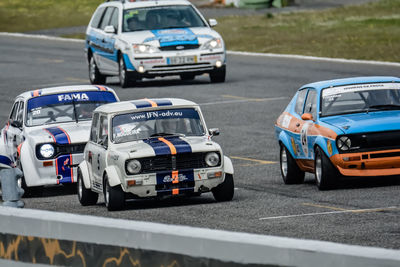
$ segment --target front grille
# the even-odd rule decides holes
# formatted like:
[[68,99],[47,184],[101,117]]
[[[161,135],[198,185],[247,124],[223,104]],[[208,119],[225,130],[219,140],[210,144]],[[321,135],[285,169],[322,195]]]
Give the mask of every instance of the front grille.
[[[142,166],[142,173],[152,173],[162,171],[179,170],[188,169],[207,168],[208,166],[205,161],[205,157],[206,153],[185,153],[174,155],[167,155],[151,157],[144,158],[138,159]],[[221,160],[219,164],[221,164]]]
[[350,138],[351,142],[351,149],[346,151],[340,151],[344,153],[364,152],[381,150],[398,149],[400,148],[400,131],[387,131],[385,132],[378,132],[357,134],[345,135]]
[[38,159],[43,160],[53,159],[58,157],[62,155],[75,154],[83,153],[86,143],[79,143],[75,144],[69,144],[63,145],[57,144],[53,144],[55,151],[53,157],[49,158],[45,158],[41,156],[40,151],[40,147],[44,144],[38,144],[36,147],[36,155]]
[[179,182],[178,184],[166,183],[156,185],[156,191],[165,190],[170,190],[178,188],[180,189],[187,188],[192,188],[195,186],[195,182],[193,181],[185,181],[183,182]]
[[158,48],[162,51],[172,51],[179,50],[177,51],[184,50],[197,49],[199,48],[199,44],[186,44],[182,45],[176,45],[160,47]]

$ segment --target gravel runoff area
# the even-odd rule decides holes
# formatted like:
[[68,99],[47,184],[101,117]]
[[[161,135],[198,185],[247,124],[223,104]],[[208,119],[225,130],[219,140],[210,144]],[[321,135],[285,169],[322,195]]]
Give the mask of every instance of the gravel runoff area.
[[[353,5],[362,4],[370,2],[375,2],[380,0],[295,0],[293,5],[282,8],[249,9],[229,7],[218,5],[209,0],[191,0],[200,10],[203,15],[207,18],[217,18],[222,16],[237,15],[244,15],[261,14],[270,13],[293,12],[308,10],[314,10],[338,7],[346,5]],[[27,32],[25,33],[33,34],[37,34],[53,36],[59,36],[63,35],[84,33],[86,30],[86,25],[81,26],[53,29],[49,29]]]

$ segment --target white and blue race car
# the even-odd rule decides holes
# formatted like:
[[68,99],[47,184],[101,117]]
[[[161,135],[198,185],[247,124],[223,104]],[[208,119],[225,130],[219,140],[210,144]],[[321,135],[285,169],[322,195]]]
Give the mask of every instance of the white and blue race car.
[[118,101],[118,98],[113,89],[102,86],[82,85],[68,86],[47,88],[30,91],[17,95],[7,122],[0,134],[0,147],[5,148],[4,156],[0,156],[0,164],[8,166],[17,166],[21,168],[24,174],[22,181],[22,186],[27,194],[34,193],[40,193],[43,185],[68,184],[75,183],[77,179],[77,166],[83,159],[83,150],[89,138],[93,110],[101,105]]
[[107,76],[119,76],[121,86],[126,87],[143,78],[152,78],[159,76],[180,75],[182,80],[192,80],[197,75],[209,73],[211,82],[224,82],[226,73],[225,49],[224,42],[221,36],[210,27],[217,25],[216,19],[205,20],[198,10],[187,0],[162,0],[160,1],[107,1],[99,6],[92,17],[86,31],[86,44],[85,49],[89,70],[89,77],[92,84],[105,84]]

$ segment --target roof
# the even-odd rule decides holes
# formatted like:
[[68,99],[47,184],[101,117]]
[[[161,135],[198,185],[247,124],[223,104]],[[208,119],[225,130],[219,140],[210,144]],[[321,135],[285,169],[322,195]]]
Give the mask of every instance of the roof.
[[146,99],[132,100],[112,103],[103,105],[99,107],[94,111],[98,112],[109,113],[123,113],[131,111],[133,112],[141,110],[153,110],[166,108],[173,107],[173,108],[180,107],[197,106],[199,105],[189,100],[174,98],[156,98],[150,99],[144,98]]
[[17,97],[21,97],[25,99],[28,99],[33,97],[47,95],[63,93],[67,93],[85,91],[110,91],[114,93],[115,95],[115,91],[111,88],[105,86],[99,85],[74,85],[70,86],[62,86],[45,88],[37,89],[25,92],[17,96]]
[[304,85],[299,89],[301,89],[309,87],[312,87],[319,91],[328,87],[335,87],[347,85],[357,84],[370,83],[391,82],[400,82],[400,78],[396,77],[386,76],[367,76],[365,77],[356,77],[340,79],[328,80],[311,83]]
[[127,0],[125,1],[108,1],[102,4],[103,5],[107,5],[111,4],[112,5],[116,3],[117,3],[124,6],[124,9],[134,8],[141,7],[155,6],[160,5],[160,6],[171,5],[191,5],[191,2],[186,0],[148,0],[150,1],[144,0],[131,2]]

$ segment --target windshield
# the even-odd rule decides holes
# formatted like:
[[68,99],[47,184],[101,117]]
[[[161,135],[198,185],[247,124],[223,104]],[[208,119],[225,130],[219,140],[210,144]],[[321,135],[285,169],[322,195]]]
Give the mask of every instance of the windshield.
[[167,6],[151,7],[130,9],[124,10],[123,21],[123,32],[128,32],[146,30],[152,30],[189,27],[202,27],[206,26],[204,22],[191,5],[176,5],[174,6]]
[[369,112],[383,110],[387,110],[400,109],[400,84],[392,83],[376,83],[372,84],[368,84],[352,85],[348,86],[327,88],[322,91],[321,98],[321,116],[328,116],[352,113]]
[[99,106],[103,104],[117,101],[113,93],[104,91],[90,91],[86,92],[62,93],[60,94],[46,95],[28,99],[27,106],[26,126],[34,126],[58,123],[78,121],[91,120],[92,116],[92,111]]
[[132,141],[171,135],[190,136],[202,136],[205,134],[203,125],[198,112],[192,108],[185,108],[183,109],[171,109],[131,113],[118,115],[113,118],[112,125],[112,135],[114,143],[120,143]]

